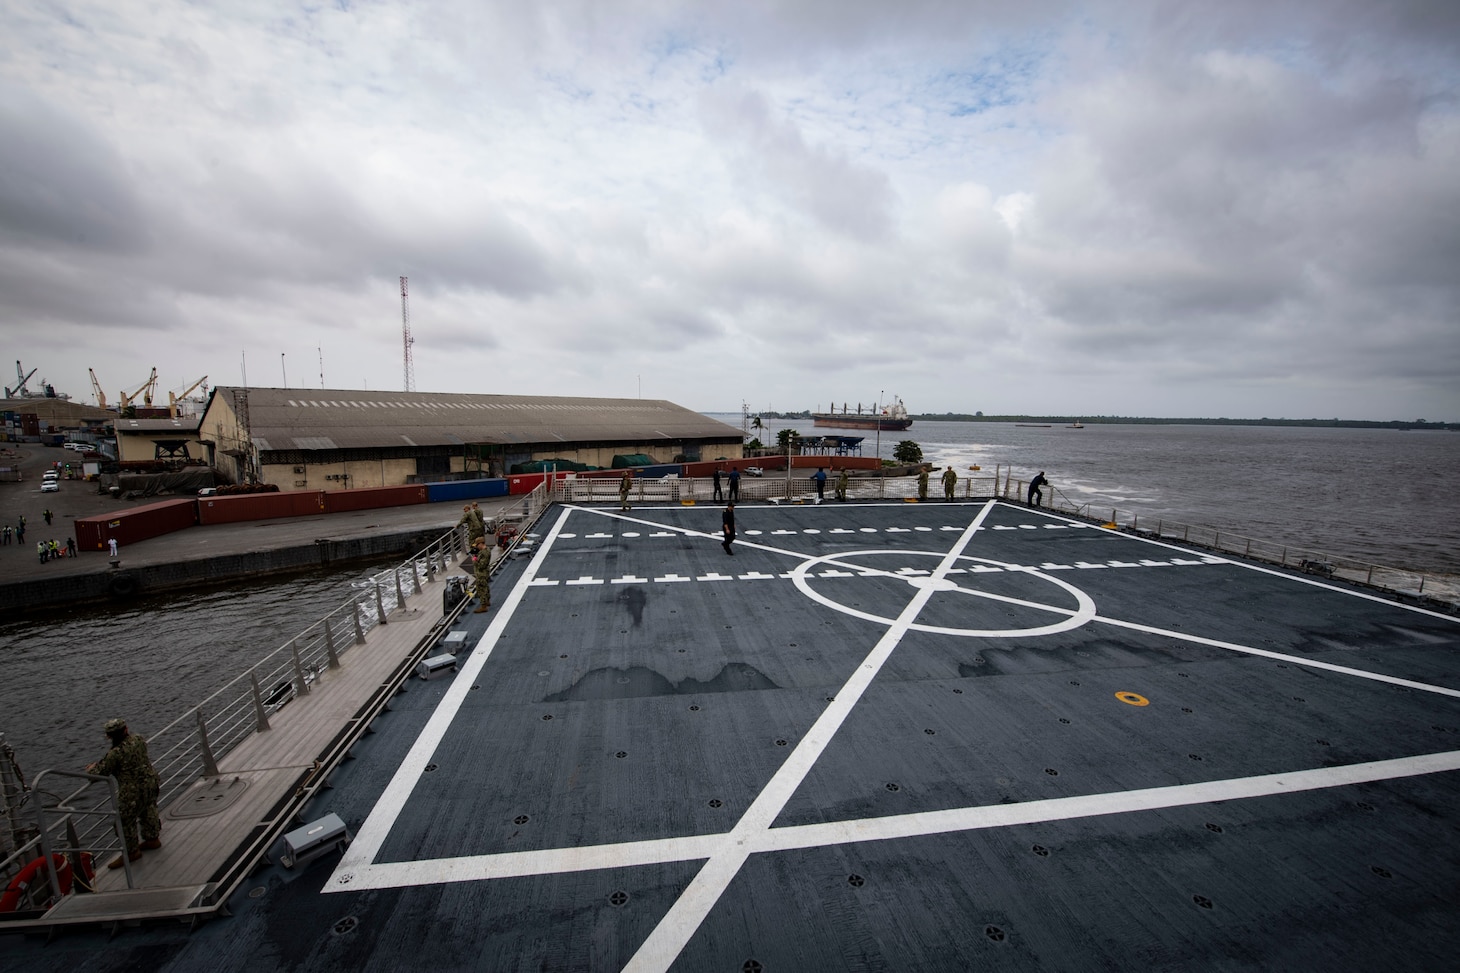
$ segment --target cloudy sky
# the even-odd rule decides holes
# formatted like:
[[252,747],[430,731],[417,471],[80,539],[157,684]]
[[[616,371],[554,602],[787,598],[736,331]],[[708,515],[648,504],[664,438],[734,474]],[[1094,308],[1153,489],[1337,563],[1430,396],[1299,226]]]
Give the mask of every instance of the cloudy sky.
[[698,410],[793,410],[900,395],[913,412],[1460,419],[1460,3],[1362,0],[1111,0],[1107,2],[907,0],[512,2],[11,0],[0,40],[0,318],[6,355],[78,399],[91,401],[90,367],[111,400],[158,368],[161,399],[207,374],[210,383],[347,389],[404,387],[400,276],[408,275],[416,389],[665,398]]

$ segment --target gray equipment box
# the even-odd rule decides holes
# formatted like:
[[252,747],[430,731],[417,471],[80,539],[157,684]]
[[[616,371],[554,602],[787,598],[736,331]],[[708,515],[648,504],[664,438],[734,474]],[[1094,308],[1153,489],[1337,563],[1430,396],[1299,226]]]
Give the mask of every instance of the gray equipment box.
[[449,653],[425,658],[416,665],[416,674],[423,680],[428,680],[438,675],[449,673],[454,673],[457,669],[457,658]]
[[342,819],[333,812],[284,835],[285,850],[280,863],[287,868],[294,868],[322,855],[327,854],[337,849],[341,850],[350,843],[351,837]]

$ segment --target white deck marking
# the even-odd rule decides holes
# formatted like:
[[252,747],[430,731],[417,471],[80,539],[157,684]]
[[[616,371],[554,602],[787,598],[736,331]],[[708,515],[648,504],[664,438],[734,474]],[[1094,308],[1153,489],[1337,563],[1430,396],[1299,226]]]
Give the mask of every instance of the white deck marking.
[[[1325,789],[1460,770],[1460,751],[1449,751],[1358,764],[1019,803],[964,807],[900,815],[775,828],[746,836],[748,854],[811,848],[1137,812]],[[586,871],[709,859],[730,834],[723,833],[577,847],[376,864],[356,870],[349,884],[328,883],[325,892],[404,887]]]
[[841,821],[774,829],[761,837],[753,851],[777,851],[944,833],[1150,810],[1293,793],[1460,770],[1460,750],[1362,763],[1249,777],[1019,803],[960,808],[860,820]]
[[572,509],[565,509],[524,571],[520,583],[513,586],[465,663],[460,669],[435,710],[344,854],[328,885],[336,883],[341,875],[369,865],[375,858],[439,744],[444,737],[501,634],[523,599],[546,558],[559,532],[571,515]]
[[[333,892],[432,884],[706,859],[705,867],[634,957],[628,968],[662,970],[671,965],[750,854],[1104,815],[1282,794],[1460,770],[1460,750],[1344,766],[1005,805],[974,807],[774,829],[771,825],[906,632],[919,627],[912,621],[934,591],[949,590],[943,579],[997,501],[989,501],[928,579],[748,810],[731,832],[582,847],[378,864],[372,863],[497,641],[529,588],[557,583],[537,576],[555,539],[577,536],[561,530],[577,507],[568,506],[551,529],[365,821],[323,891]],[[1096,615],[1094,621],[1170,638],[1459,698],[1458,690]],[[1435,617],[1450,616],[1287,573],[1209,556],[1198,560],[1173,557],[1171,564],[1230,564]],[[862,577],[901,577],[894,573],[750,543],[761,550],[797,558],[802,564],[780,578],[804,578],[811,562],[849,568]],[[1072,616],[1078,612],[956,587],[956,592]],[[677,528],[661,535],[718,538],[717,534]],[[1122,538],[1182,551],[1160,541],[1120,534]],[[1036,573],[1038,569],[1011,565],[1007,569]],[[1004,569],[981,565],[968,573]],[[672,574],[656,581],[688,581]],[[1068,527],[1102,529],[1073,521]],[[628,518],[590,508],[590,513]]]
[[[625,967],[626,971],[667,970],[737,874],[750,853],[750,841],[765,834],[868,687],[934,593],[934,587],[915,588],[908,604],[843,686],[730,832],[722,836],[717,849]],[[974,528],[993,510],[994,502],[990,500],[942,559],[932,578],[937,579],[953,564],[973,537]]]
[[1395,677],[1373,671],[1348,667],[1313,659],[1208,638],[1184,632],[1167,630],[1142,624],[1124,621],[1097,615],[1094,621],[1174,639],[1271,659],[1299,666],[1318,669],[1452,697],[1460,698],[1460,690]]

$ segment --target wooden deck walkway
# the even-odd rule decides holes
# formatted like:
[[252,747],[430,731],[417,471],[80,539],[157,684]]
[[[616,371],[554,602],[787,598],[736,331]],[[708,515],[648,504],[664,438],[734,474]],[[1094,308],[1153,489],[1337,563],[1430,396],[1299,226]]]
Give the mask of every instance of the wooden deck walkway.
[[216,910],[236,882],[242,880],[278,837],[292,827],[294,815],[380,708],[369,704],[389,700],[402,672],[430,649],[422,644],[441,621],[446,572],[422,584],[422,594],[409,596],[384,625],[373,628],[363,645],[352,645],[340,657],[340,669],[325,670],[308,691],[269,717],[270,729],[254,733],[218,761],[220,776],[200,778],[162,809],[162,846],[131,865],[133,888],[128,888],[124,869],[99,868],[96,894],[69,894],[45,916],[44,924],[128,920],[170,915],[205,914]]

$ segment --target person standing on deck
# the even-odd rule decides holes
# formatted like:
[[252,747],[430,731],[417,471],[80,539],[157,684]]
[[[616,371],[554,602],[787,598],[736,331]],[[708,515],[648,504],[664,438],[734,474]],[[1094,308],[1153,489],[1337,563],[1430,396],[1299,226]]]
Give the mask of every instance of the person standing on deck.
[[49,508],[43,509],[43,518],[48,526],[52,524],[53,514]]
[[733,502],[739,499],[739,490],[741,474],[738,468],[731,468],[728,476],[729,488],[729,500]]
[[631,509],[628,498],[632,485],[632,476],[630,470],[625,470],[621,479],[619,486],[620,509],[626,511]]
[[46,563],[48,554],[48,550],[44,541],[37,541],[37,549],[39,557],[39,562],[42,564]]
[[835,489],[835,496],[838,501],[845,502],[847,498],[847,491],[849,476],[847,471],[844,467],[839,474]]
[[942,475],[942,479],[945,495],[945,500],[953,500],[957,475],[953,468],[950,464]]
[[730,500],[726,505],[722,514],[722,547],[728,555],[735,555],[730,545],[734,542],[736,534],[734,510],[734,501]]
[[473,613],[484,613],[489,611],[491,598],[490,587],[491,561],[491,549],[487,544],[484,535],[477,538],[473,545],[475,549],[474,566],[475,595],[479,600],[479,604]]
[[73,558],[77,556],[76,544],[74,538],[68,537],[66,543],[66,557]]
[[118,542],[114,537],[108,539],[109,550],[110,556],[114,558],[118,555]]
[[468,544],[474,546],[476,541],[483,536],[485,532],[484,523],[478,511],[474,511],[471,504],[463,505],[463,513],[456,526],[466,526],[468,534]]
[[[161,847],[160,836],[161,824],[157,804],[160,788],[160,779],[149,759],[146,742],[141,736],[130,734],[124,719],[111,719],[105,724],[104,730],[112,745],[106,755],[86,768],[88,773],[116,778],[118,793],[118,806],[127,858],[134,862],[140,859],[144,850],[153,850]],[[109,864],[109,868],[120,868],[124,861],[120,855]],[[140,842],[138,836],[139,823],[141,834]]]
[[929,476],[929,472],[928,467],[924,466],[920,468],[918,479],[918,496],[920,500],[928,500]]
[[713,490],[713,500],[716,502],[723,502],[723,496],[721,474],[717,466],[713,472],[712,482]]
[[820,503],[824,498],[824,488],[827,477],[824,468],[818,467],[812,479],[814,479],[817,496],[817,502]]
[[1040,506],[1042,501],[1042,492],[1041,487],[1048,484],[1044,471],[1040,471],[1031,481],[1028,488],[1028,503],[1032,506]]

